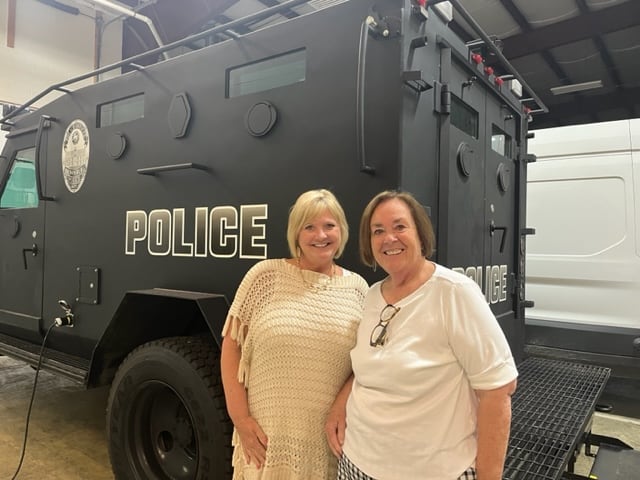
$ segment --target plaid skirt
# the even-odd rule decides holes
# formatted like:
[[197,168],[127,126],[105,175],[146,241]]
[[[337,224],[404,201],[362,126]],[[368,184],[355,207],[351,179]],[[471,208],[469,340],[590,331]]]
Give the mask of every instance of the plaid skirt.
[[[376,479],[365,474],[356,466],[343,454],[338,462],[337,480],[376,480]],[[475,468],[468,468],[457,480],[476,480]]]

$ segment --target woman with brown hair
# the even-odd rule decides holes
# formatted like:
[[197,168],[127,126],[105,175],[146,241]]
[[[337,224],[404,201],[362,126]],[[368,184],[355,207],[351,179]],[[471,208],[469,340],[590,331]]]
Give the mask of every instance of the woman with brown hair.
[[[354,377],[339,394],[326,423],[326,433],[333,452],[340,457],[337,478],[341,480],[447,480],[464,479],[501,480],[510,426],[510,397],[515,391],[517,372],[507,341],[477,284],[467,277],[428,260],[434,250],[435,238],[431,223],[424,209],[412,195],[405,192],[385,191],[373,198],[364,211],[360,226],[360,254],[365,264],[382,268],[389,276],[371,287],[366,297],[363,318],[358,329],[357,341],[351,355]],[[347,397],[345,426],[345,402]]]

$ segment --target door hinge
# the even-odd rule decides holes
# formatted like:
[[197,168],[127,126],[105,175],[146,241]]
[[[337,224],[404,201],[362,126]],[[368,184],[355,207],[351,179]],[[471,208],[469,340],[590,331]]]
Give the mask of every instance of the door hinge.
[[451,110],[451,94],[448,84],[442,84],[436,81],[434,84],[434,109],[437,113],[446,114],[450,114]]

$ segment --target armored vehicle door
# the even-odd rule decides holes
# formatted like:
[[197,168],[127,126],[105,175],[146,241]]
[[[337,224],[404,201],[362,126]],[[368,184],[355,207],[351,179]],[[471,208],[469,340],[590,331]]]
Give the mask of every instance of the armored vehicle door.
[[43,258],[45,202],[41,201],[38,192],[37,171],[35,148],[35,132],[10,134],[0,161],[0,317],[1,333],[5,333],[30,341],[39,341],[41,337],[40,332],[42,312],[43,272]]
[[515,305],[513,295],[516,251],[514,243],[517,239],[519,194],[515,156],[516,123],[520,117],[496,95],[482,77],[483,73],[475,70],[453,57],[448,82],[451,99],[451,114],[442,116],[440,172],[440,198],[439,253],[440,261],[466,274],[478,283],[503,329],[513,328]]
[[517,265],[519,242],[519,224],[518,209],[522,201],[518,198],[521,194],[518,182],[516,152],[516,124],[519,120],[518,116],[512,115],[506,106],[488,93],[485,100],[485,109],[486,141],[484,147],[484,155],[486,160],[485,173],[485,220],[488,231],[485,231],[485,278],[484,282],[487,299],[506,334],[512,339],[516,332],[513,318],[516,308],[514,294],[516,290]]
[[486,125],[484,121],[484,90],[476,86],[470,74],[453,68],[453,79],[450,83],[451,111],[446,117],[442,129],[445,134],[441,146],[441,174],[444,178],[440,178],[441,200],[440,204],[445,210],[440,212],[440,219],[438,244],[440,261],[452,267],[481,267],[480,263],[485,260],[486,223],[485,214],[485,183],[484,179],[486,167],[483,154]]

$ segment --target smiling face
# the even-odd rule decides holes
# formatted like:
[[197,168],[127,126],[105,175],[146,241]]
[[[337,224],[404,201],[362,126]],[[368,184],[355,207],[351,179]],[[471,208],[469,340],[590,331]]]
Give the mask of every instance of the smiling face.
[[397,198],[392,198],[382,202],[376,207],[371,216],[370,226],[371,238],[371,249],[376,262],[388,273],[392,275],[398,273],[408,272],[424,263],[423,249],[413,217],[409,208],[405,202]]
[[315,270],[324,266],[331,265],[341,244],[341,231],[337,219],[327,210],[323,210],[322,212],[303,224],[297,238],[297,243],[301,251],[300,261],[304,268],[313,269]]
[[302,254],[299,238],[305,227],[316,222],[321,216],[331,217],[331,223],[334,223],[339,233],[339,238],[335,253],[333,258],[339,258],[343,252],[349,236],[349,229],[343,209],[334,195],[329,190],[323,189],[305,191],[298,198],[290,210],[287,228],[287,241],[290,253],[292,258],[300,258]]

